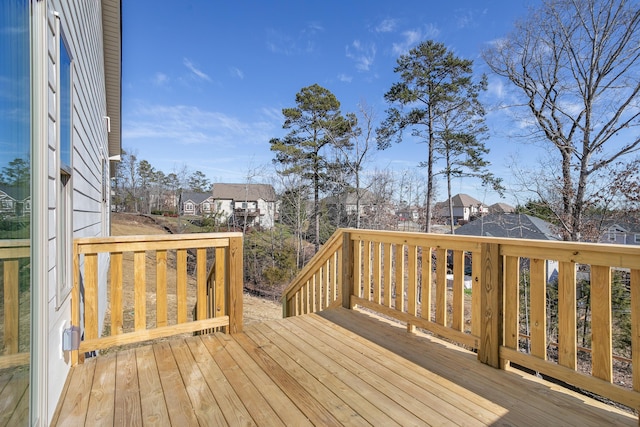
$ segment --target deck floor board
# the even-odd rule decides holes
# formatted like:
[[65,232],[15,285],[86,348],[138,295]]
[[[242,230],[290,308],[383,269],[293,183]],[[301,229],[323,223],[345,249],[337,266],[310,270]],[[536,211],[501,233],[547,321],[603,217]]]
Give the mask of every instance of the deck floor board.
[[[73,368],[54,425],[112,425],[120,420],[141,425],[203,426],[208,425],[492,425],[637,425],[637,418],[631,414],[517,371],[494,369],[478,362],[475,354],[419,333],[407,333],[406,328],[359,311],[339,309],[247,326],[244,333],[231,335],[219,333],[171,340],[91,359]],[[125,420],[118,408],[132,409]],[[111,365],[117,372],[108,374]]]

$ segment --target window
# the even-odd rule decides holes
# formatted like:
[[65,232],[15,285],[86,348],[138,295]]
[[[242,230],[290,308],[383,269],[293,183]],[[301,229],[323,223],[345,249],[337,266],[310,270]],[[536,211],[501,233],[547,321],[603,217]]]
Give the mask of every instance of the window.
[[72,201],[72,107],[72,59],[63,33],[60,27],[60,21],[57,20],[58,56],[58,118],[58,156],[59,168],[58,191],[56,209],[57,232],[56,236],[57,246],[57,273],[56,308],[60,308],[72,290],[72,249],[73,231],[72,218],[73,214]]
[[60,132],[59,137],[60,163],[60,168],[71,174],[71,118],[72,108],[71,101],[72,97],[71,88],[71,60],[64,35],[58,30],[59,42],[59,123]]
[[637,232],[634,236],[634,241],[636,244],[640,244],[640,234],[638,233]]
[[609,232],[608,235],[608,240],[612,242],[615,242],[616,240],[616,233],[614,232]]

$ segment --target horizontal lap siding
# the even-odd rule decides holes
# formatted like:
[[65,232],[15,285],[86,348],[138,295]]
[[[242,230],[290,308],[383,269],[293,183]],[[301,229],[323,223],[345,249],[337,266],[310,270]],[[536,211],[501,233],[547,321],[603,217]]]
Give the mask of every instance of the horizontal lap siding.
[[[61,331],[70,323],[70,298],[66,299],[61,307],[56,308],[56,265],[57,235],[58,182],[59,177],[57,127],[58,78],[55,64],[58,57],[53,11],[57,12],[73,63],[71,92],[72,184],[73,238],[107,235],[108,231],[107,223],[109,208],[102,200],[102,161],[108,157],[107,150],[105,81],[103,54],[101,5],[99,1],[72,0],[49,0],[48,5],[47,57],[48,83],[48,103],[49,189],[49,282],[48,286],[49,308],[49,417],[51,417],[65,381],[68,370],[67,362],[61,357]],[[108,264],[108,257],[102,255],[99,259],[99,292],[101,301],[106,301],[106,268]],[[106,308],[104,303],[99,309],[100,329]]]

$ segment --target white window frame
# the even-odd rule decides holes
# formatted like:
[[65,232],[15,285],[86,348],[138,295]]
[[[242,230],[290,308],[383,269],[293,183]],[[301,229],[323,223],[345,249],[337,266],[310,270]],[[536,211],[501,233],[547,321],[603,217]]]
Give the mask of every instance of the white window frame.
[[[57,247],[56,256],[56,310],[60,309],[71,294],[73,283],[72,267],[73,221],[73,155],[73,100],[74,62],[59,19],[56,19],[56,36],[57,56],[56,60],[57,90],[56,132],[57,146],[56,160],[58,173],[57,178],[56,225],[56,243]],[[61,159],[62,149],[61,120],[61,97],[62,83],[60,78],[61,74],[61,50],[63,46],[69,59],[69,110],[69,165],[63,165]]]

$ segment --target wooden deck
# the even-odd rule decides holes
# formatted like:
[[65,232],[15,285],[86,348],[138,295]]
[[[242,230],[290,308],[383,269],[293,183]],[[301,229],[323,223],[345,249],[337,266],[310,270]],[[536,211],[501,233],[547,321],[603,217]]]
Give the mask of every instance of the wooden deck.
[[583,426],[638,425],[635,416],[518,371],[496,369],[478,362],[474,354],[438,340],[406,332],[405,328],[354,310],[339,309],[247,326],[244,333],[231,335],[217,334],[177,339],[113,353],[88,360],[72,369],[54,421],[58,426],[139,425],[207,426],[222,425],[502,425],[578,425]]

